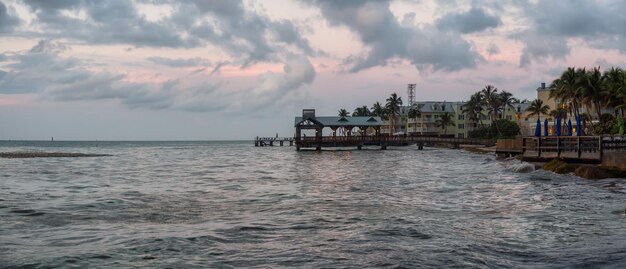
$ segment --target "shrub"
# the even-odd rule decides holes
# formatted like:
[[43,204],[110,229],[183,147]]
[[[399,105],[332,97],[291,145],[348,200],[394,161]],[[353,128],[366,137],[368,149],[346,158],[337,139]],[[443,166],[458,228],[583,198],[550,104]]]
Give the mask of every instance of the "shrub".
[[490,126],[486,127],[482,126],[467,133],[469,138],[492,139],[504,139],[513,138],[520,133],[520,127],[516,122],[504,119],[500,119],[492,123]]

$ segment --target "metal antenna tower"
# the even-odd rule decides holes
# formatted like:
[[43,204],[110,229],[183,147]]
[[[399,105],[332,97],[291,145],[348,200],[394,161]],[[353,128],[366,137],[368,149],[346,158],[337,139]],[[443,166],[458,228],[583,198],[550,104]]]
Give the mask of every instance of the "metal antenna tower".
[[409,106],[412,106],[415,102],[415,94],[416,84],[408,84],[407,90],[408,98],[408,102]]

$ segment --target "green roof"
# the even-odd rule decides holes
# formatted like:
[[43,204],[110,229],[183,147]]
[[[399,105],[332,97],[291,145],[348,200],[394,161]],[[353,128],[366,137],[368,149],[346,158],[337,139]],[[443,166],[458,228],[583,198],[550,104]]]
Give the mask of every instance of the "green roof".
[[380,117],[368,116],[347,117],[333,116],[322,116],[320,117],[315,117],[303,119],[302,117],[295,117],[295,122],[294,126],[299,124],[306,120],[310,120],[325,127],[331,127],[354,126],[365,126],[369,127],[380,126],[382,121]]

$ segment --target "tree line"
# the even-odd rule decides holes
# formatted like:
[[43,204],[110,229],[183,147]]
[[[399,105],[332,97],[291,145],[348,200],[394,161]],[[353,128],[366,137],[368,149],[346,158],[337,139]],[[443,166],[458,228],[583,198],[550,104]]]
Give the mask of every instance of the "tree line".
[[[618,67],[613,67],[606,71],[602,72],[599,67],[590,69],[569,67],[556,79],[551,82],[548,88],[550,98],[557,99],[562,106],[551,108],[538,98],[532,101],[516,99],[510,92],[504,90],[500,91],[492,85],[488,85],[471,95],[469,100],[464,104],[462,112],[475,124],[467,127],[481,129],[474,132],[474,136],[509,137],[517,135],[520,129],[517,123],[501,118],[507,108],[515,109],[516,104],[530,102],[525,111],[540,118],[541,115],[548,115],[554,118],[564,119],[568,117],[579,118],[585,127],[592,119],[589,114],[580,112],[580,107],[586,107],[588,111],[594,111],[598,118],[598,122],[591,127],[594,134],[615,133],[618,125],[624,126],[622,120],[626,111],[626,70]],[[376,102],[370,108],[366,105],[355,108],[352,113],[343,108],[338,111],[338,116],[378,116],[385,120],[391,120],[392,132],[395,132],[395,126],[400,114],[403,101],[396,93],[392,93],[383,104]],[[447,126],[455,126],[453,115],[445,112],[435,123],[447,132]],[[417,121],[417,118],[421,117],[421,112],[417,104],[412,104],[406,116]],[[490,116],[492,123],[486,127],[482,122],[485,115]],[[612,108],[614,113],[602,115],[601,108]]]
[[[401,108],[403,104],[403,100],[394,91],[386,100],[384,104],[377,102],[372,105],[371,109],[366,105],[358,107],[352,112],[352,116],[377,116],[384,120],[390,120],[391,122],[392,133],[395,133],[396,123],[401,113]],[[447,133],[447,126],[454,126],[453,114],[445,112],[436,122],[437,126],[442,127],[445,133]],[[417,104],[411,104],[406,116],[417,121],[417,118],[421,117],[421,112]],[[343,108],[338,111],[338,116],[345,117],[350,116],[350,112]]]
[[[471,129],[468,133],[468,136],[474,138],[506,138],[513,137],[519,134],[520,128],[515,122],[500,118],[505,112],[507,107],[515,110],[515,105],[521,102],[527,102],[527,100],[521,101],[513,96],[510,92],[503,90],[499,92],[497,88],[492,85],[486,85],[483,89],[478,91],[471,95],[469,100],[465,104],[462,112],[467,116],[469,121],[473,122],[474,126],[467,126]],[[492,121],[489,126],[484,126],[482,121],[485,113],[490,116]]]
[[[530,105],[527,110],[539,118],[542,114],[551,116],[555,118],[566,118],[569,116],[582,121],[583,126],[587,126],[587,122],[591,122],[592,119],[589,114],[581,112],[580,108],[584,106],[588,111],[594,111],[597,116],[597,123],[592,125],[592,132],[595,134],[616,133],[619,125],[623,126],[623,121],[626,105],[626,70],[618,67],[613,67],[606,71],[602,72],[599,66],[589,70],[585,68],[568,67],[559,78],[553,80],[549,86],[549,97],[560,101],[563,106],[552,109],[537,98]],[[606,115],[602,115],[602,108],[612,108],[614,113]]]

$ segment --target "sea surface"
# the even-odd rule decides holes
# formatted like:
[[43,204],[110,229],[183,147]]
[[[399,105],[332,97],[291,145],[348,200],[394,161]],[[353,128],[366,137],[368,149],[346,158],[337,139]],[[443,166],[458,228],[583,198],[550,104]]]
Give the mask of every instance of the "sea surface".
[[0,159],[0,268],[237,268],[241,267],[376,268],[515,268],[626,267],[626,181],[622,179],[587,180],[571,175],[558,175],[543,171],[519,172],[529,168],[527,164],[512,160],[497,160],[491,155],[449,149],[402,147],[382,151],[377,149],[297,152],[294,147],[254,147],[252,141],[235,142],[16,142],[0,142],[0,152],[25,151],[100,153],[113,155],[108,157]]

